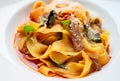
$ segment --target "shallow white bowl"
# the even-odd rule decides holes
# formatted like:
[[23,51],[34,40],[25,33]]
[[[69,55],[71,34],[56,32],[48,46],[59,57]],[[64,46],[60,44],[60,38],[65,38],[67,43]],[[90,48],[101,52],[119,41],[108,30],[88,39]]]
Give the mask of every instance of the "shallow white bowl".
[[6,5],[11,5],[21,1],[23,0],[0,0],[0,8],[3,7],[8,6]]
[[[29,76],[29,81],[33,81],[32,78],[38,78],[34,80],[37,81],[43,81],[47,79],[49,81],[62,81],[60,80],[67,81],[67,80],[72,81],[103,81],[107,80],[111,81],[113,80],[109,78],[115,78],[111,76],[112,77],[108,76],[111,74],[107,73],[107,72],[112,69],[115,69],[112,67],[114,63],[115,63],[118,58],[120,53],[119,49],[120,47],[120,42],[119,44],[120,38],[119,34],[117,30],[118,30],[117,26],[112,17],[106,11],[105,9],[100,6],[88,1],[78,0],[76,1],[81,4],[84,7],[89,10],[92,14],[96,14],[100,17],[102,18],[103,22],[103,28],[109,31],[110,31],[111,35],[110,36],[110,50],[111,48],[110,56],[112,57],[110,62],[105,66],[104,66],[102,70],[98,72],[96,72],[87,76],[87,77],[79,79],[67,79],[61,78],[47,77],[43,75],[32,70],[22,63],[17,56],[16,53],[15,49],[13,48],[14,36],[18,26],[23,19],[27,16],[29,15],[31,8],[32,10],[32,6],[34,2],[35,1],[28,1],[25,5],[21,6],[21,8],[16,11],[15,12],[9,20],[9,22],[6,22],[6,26],[4,27],[0,33],[3,36],[1,37],[2,41],[1,40],[0,45],[2,45],[2,47],[0,47],[3,50],[0,50],[1,54],[13,65],[11,66],[16,66],[14,67],[19,68],[24,71],[25,71],[26,75],[26,77]],[[47,3],[50,0],[42,0]]]

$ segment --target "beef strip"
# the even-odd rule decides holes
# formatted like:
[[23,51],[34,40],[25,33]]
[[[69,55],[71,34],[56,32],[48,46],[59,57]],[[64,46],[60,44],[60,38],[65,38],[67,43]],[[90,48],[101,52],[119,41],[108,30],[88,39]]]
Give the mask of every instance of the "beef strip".
[[72,43],[73,41],[73,46],[75,50],[76,52],[77,50],[77,52],[82,50],[83,48],[82,38],[83,38],[80,31],[80,23],[79,19],[75,18],[71,20],[70,29],[71,37]]

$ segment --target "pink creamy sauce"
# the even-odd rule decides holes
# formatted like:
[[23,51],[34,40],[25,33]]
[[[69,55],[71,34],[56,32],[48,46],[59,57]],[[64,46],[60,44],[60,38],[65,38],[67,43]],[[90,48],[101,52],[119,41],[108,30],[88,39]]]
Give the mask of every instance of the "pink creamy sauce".
[[[15,45],[16,35],[15,33],[14,40],[14,47],[17,54],[17,55],[24,64],[28,66],[34,70],[36,70],[37,71],[38,69],[37,64],[41,61],[37,60],[32,61],[25,58],[25,54],[21,53],[17,48]],[[18,24],[23,24],[31,19],[29,19],[29,14],[27,17],[23,18],[23,20]]]

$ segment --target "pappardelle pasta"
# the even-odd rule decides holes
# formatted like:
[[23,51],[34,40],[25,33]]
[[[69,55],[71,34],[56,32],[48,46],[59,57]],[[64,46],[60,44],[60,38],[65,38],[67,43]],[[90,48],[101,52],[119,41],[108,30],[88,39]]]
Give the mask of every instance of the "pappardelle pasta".
[[30,67],[30,63],[36,66],[36,68],[32,67],[33,68],[37,71],[45,75],[46,76],[61,76],[65,78],[80,78],[84,77],[93,72],[101,70],[102,66],[106,65],[109,61],[110,59],[109,52],[110,52],[109,45],[109,37],[110,33],[102,28],[102,22],[100,18],[99,17],[95,17],[90,14],[89,11],[84,8],[78,3],[67,0],[64,2],[61,0],[53,0],[51,3],[47,4],[41,1],[36,1],[34,4],[29,17],[30,19],[21,25],[19,25],[17,31],[15,35],[15,46],[17,49],[28,62],[25,63]]

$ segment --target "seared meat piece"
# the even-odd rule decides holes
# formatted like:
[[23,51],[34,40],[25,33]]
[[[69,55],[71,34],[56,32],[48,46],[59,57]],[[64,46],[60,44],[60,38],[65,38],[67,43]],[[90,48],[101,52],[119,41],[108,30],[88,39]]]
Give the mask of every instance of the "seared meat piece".
[[77,52],[82,50],[83,46],[82,39],[81,30],[80,32],[81,27],[79,19],[75,18],[71,20],[70,29],[71,37],[73,44],[73,48],[74,46],[75,51],[77,51]]

